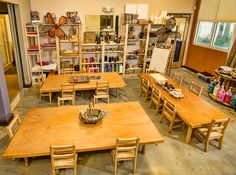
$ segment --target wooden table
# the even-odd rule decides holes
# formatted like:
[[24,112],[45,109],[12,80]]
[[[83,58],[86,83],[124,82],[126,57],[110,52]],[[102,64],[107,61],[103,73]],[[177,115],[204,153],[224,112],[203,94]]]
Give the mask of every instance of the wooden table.
[[82,152],[111,149],[115,148],[117,136],[121,138],[140,136],[140,143],[144,145],[163,142],[163,138],[138,102],[128,102],[124,103],[96,104],[99,109],[108,110],[108,115],[103,120],[96,124],[87,125],[82,123],[79,119],[79,113],[81,109],[87,108],[87,106],[67,106],[48,108],[34,108],[29,110],[24,119],[19,129],[12,139],[3,156],[5,158],[25,158],[26,167],[28,164],[28,157],[46,156],[50,154],[49,146],[52,145],[74,144],[76,148],[76,152]]
[[[61,92],[61,84],[64,83],[68,83],[70,79],[70,76],[77,75],[83,75],[96,76],[100,75],[102,79],[98,80],[92,80],[87,83],[76,83],[75,86],[75,90],[79,91],[84,90],[92,90],[96,89],[96,81],[108,81],[109,83],[110,89],[116,89],[116,95],[118,95],[118,89],[121,88],[125,87],[126,85],[125,83],[119,74],[115,72],[108,72],[104,73],[91,73],[71,74],[67,74],[53,75],[49,75],[40,89],[40,93],[46,93]],[[50,101],[51,103],[51,98]]]
[[[157,83],[155,79],[149,74],[143,74],[143,73],[139,75],[141,77],[142,75],[149,79],[151,85],[154,85],[161,91],[162,99],[165,97],[169,98],[176,106],[177,115],[187,124],[188,128],[186,139],[186,143],[190,142],[193,130],[193,129],[201,127],[207,125],[211,123],[212,119],[220,119],[230,117],[222,112],[218,109],[207,102],[187,89],[181,86],[170,78],[163,74],[160,75],[162,75],[169,80],[167,81],[172,84],[176,88],[181,88],[184,95],[184,98],[180,99],[177,99],[172,96],[159,85]],[[232,117],[231,120],[232,122]]]

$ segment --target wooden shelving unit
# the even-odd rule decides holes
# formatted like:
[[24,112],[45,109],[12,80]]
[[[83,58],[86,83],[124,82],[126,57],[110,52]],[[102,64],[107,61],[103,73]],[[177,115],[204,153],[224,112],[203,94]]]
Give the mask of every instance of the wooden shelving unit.
[[[95,44],[91,43],[93,44],[82,44],[81,59],[82,71],[85,72],[90,72],[90,69],[92,69],[92,72],[119,72],[117,73],[123,74],[124,54],[124,43],[118,43],[120,44],[112,43],[108,44],[104,43],[100,44]],[[93,70],[94,67],[94,71]]]
[[[125,24],[124,26],[123,37],[124,35],[123,39],[125,44],[124,48],[125,52],[125,59],[124,63],[128,65],[127,68],[128,66],[127,70],[125,67],[127,66],[124,66],[124,72],[127,73],[138,73],[143,71],[146,63],[146,59],[147,51],[146,53],[148,37],[147,33],[149,25],[147,24]],[[143,36],[140,39],[141,32]],[[143,66],[143,68],[138,66],[141,65]],[[131,58],[133,57],[134,59]]]
[[[74,67],[75,65],[79,65],[81,71],[82,66],[81,65],[81,59],[80,61],[81,56],[81,52],[82,42],[81,43],[82,35],[82,25],[80,24],[67,24],[63,26],[61,26],[62,30],[66,33],[66,37],[70,36],[72,38],[60,39],[56,38],[56,42],[57,60],[58,70],[58,74],[60,74],[61,70],[65,69],[63,68]],[[73,35],[73,39],[72,37]]]
[[[39,33],[39,26],[37,25],[31,25],[27,24],[25,28],[25,31],[27,40],[26,44],[28,61],[29,61],[29,68],[30,68],[32,84],[36,84],[37,82],[37,78],[41,76],[43,73],[42,67],[41,50],[42,52],[41,47]],[[37,67],[35,66],[38,62],[39,65]]]

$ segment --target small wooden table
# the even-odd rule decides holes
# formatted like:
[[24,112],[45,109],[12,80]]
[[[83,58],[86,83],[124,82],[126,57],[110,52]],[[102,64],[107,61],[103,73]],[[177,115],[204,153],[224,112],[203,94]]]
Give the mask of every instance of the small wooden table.
[[[119,88],[123,88],[127,85],[125,83],[119,74],[115,72],[108,72],[104,73],[91,73],[71,74],[67,74],[53,75],[49,75],[40,89],[40,93],[48,93],[61,92],[61,84],[64,83],[68,83],[70,79],[71,76],[76,75],[80,75],[99,76],[100,74],[101,78],[100,80],[92,80],[87,83],[76,83],[75,86],[75,90],[79,91],[86,90],[92,90],[96,89],[96,81],[108,81],[110,89],[116,89],[116,97],[118,94],[118,90]],[[51,99],[49,99],[50,101],[51,103]]]
[[[167,76],[163,74],[160,75],[162,75],[169,80],[167,81],[172,84],[175,88],[181,88],[184,95],[185,96],[181,99],[177,99],[172,96],[165,90],[159,85],[158,85],[156,80],[149,74],[142,74],[144,73],[138,75],[141,77],[142,75],[144,76],[149,80],[151,85],[153,85],[159,89],[161,91],[162,99],[165,97],[169,98],[176,106],[176,110],[177,114],[185,123],[188,127],[188,129],[186,139],[186,143],[190,143],[193,130],[193,129],[197,128],[202,127],[211,123],[212,119],[217,119],[230,118],[230,117],[222,112],[218,109],[207,102],[200,97],[196,95],[190,91],[186,88],[181,86],[173,80]],[[233,120],[231,117],[231,121]]]
[[163,138],[141,106],[138,102],[127,102],[124,103],[97,104],[96,107],[100,109],[108,111],[108,115],[104,118],[99,123],[90,125],[84,124],[79,120],[79,111],[88,107],[89,106],[67,106],[48,108],[33,108],[27,113],[21,125],[8,146],[3,155],[4,158],[25,158],[26,167],[28,165],[28,157],[46,156],[50,154],[49,146],[53,145],[74,144],[76,148],[76,152],[82,152],[112,149],[116,147],[116,137],[124,138],[137,136],[140,137],[140,144],[146,145],[147,144],[160,143],[164,141]]

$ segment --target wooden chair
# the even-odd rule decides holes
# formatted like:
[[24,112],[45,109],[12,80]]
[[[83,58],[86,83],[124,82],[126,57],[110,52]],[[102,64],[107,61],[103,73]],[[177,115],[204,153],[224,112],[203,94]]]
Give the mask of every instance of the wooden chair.
[[150,86],[148,78],[147,80],[143,75],[141,78],[140,93],[140,95],[141,97],[143,93],[145,98],[145,103],[147,100],[148,99],[149,99],[151,95],[151,91]]
[[94,98],[94,104],[98,103],[98,99],[103,98],[103,99],[107,99],[107,103],[109,103],[109,82],[107,81],[97,81],[96,84],[96,88]]
[[10,139],[11,140],[19,128],[22,122],[19,116],[19,114],[14,114],[13,113],[14,117],[7,127],[6,126],[6,131]]
[[165,97],[163,107],[162,113],[160,119],[160,123],[162,123],[164,118],[164,117],[170,122],[169,129],[169,133],[171,133],[172,129],[177,128],[184,127],[184,123],[183,122],[176,114],[176,107],[170,100]]
[[194,134],[203,144],[204,142],[204,151],[206,152],[208,151],[208,147],[209,143],[211,140],[215,140],[219,142],[219,149],[222,149],[222,145],[225,131],[226,128],[230,119],[229,118],[225,118],[225,119],[212,120],[211,124],[207,127],[199,128],[194,132]]
[[175,73],[173,77],[173,80],[177,82],[180,86],[182,85],[183,77]]
[[136,173],[136,168],[137,158],[139,143],[140,139],[137,137],[133,138],[117,138],[116,143],[116,147],[113,151],[112,149],[112,156],[114,164],[114,175],[118,174],[117,173],[117,165],[119,161],[130,160],[134,161],[133,162],[133,173]]
[[203,86],[200,86],[196,84],[192,81],[190,84],[189,89],[190,91],[199,96],[201,95],[203,88]]
[[60,70],[62,71],[59,73],[64,74],[73,74],[74,72],[74,68],[65,68]]
[[152,88],[152,92],[149,105],[149,107],[150,109],[153,103],[156,107],[155,112],[155,114],[157,114],[160,108],[163,104],[162,103],[161,97],[161,93],[154,85]]
[[69,168],[74,169],[74,175],[76,175],[76,169],[77,159],[77,155],[75,151],[75,146],[73,145],[65,145],[61,146],[50,146],[51,163],[52,169],[52,174],[55,175],[56,175],[56,170],[62,169],[66,169]]
[[[39,92],[40,99],[41,101],[42,97],[48,97],[49,99],[50,104],[52,101],[52,93],[48,92]],[[41,76],[38,78],[39,84],[40,90],[41,88],[42,87],[44,83],[44,79],[43,76]]]
[[58,98],[58,106],[60,106],[61,104],[61,100],[62,102],[62,106],[63,104],[64,106],[64,101],[71,101],[73,106],[74,104],[75,106],[75,89],[74,84],[68,83],[65,83],[61,84],[61,93],[62,91],[61,95],[63,96],[59,97]]

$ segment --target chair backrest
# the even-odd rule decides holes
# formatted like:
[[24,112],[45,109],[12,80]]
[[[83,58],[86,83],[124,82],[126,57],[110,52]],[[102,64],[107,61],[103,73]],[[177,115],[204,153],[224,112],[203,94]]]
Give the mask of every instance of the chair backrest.
[[203,87],[196,84],[192,81],[190,84],[189,89],[190,91],[199,96],[201,95],[203,88]]
[[[62,145],[60,146],[50,146],[50,150],[51,160],[52,166],[55,167],[55,161],[61,161],[61,162],[73,159],[74,160],[74,164],[76,164],[76,156],[75,145]],[[65,165],[61,164],[63,165],[59,165],[61,166],[65,168],[66,168]]]
[[154,86],[152,86],[152,91],[151,98],[157,100],[155,101],[160,101],[161,99],[161,91],[160,91]]
[[138,148],[139,146],[140,138],[136,137],[132,138],[117,138],[116,143],[115,156],[116,156],[120,153],[132,152],[132,150],[135,154],[135,157],[137,157]]
[[[216,119],[218,120],[214,119],[212,120],[210,125],[209,126],[208,131],[206,137],[208,140],[211,136],[212,131],[213,132],[218,133],[219,137],[223,137],[224,133],[230,119],[231,118],[226,118],[224,119]],[[214,135],[215,137],[215,134]]]
[[143,76],[142,77],[141,84],[141,88],[143,88],[147,90],[150,88],[149,80]]
[[175,104],[172,103],[169,99],[165,97],[163,106],[163,110],[164,114],[169,116],[173,119],[175,119],[176,115],[175,114],[176,112],[176,108]]
[[97,96],[100,92],[104,93],[107,93],[108,95],[109,91],[109,82],[107,81],[97,81],[96,84],[96,94]]
[[61,69],[61,74],[73,74],[74,72],[74,68],[63,68],[65,69]]
[[13,113],[14,117],[10,123],[6,128],[6,130],[8,134],[10,139],[12,139],[13,135],[14,136],[18,129],[21,123],[21,118],[20,120],[19,114],[14,114]]
[[175,80],[180,86],[182,84],[183,78],[183,77],[175,73],[173,77],[174,82]]
[[74,93],[75,89],[74,84],[70,83],[62,83],[61,85],[62,95],[63,98],[63,95],[70,95],[68,94],[73,95],[74,95]]

